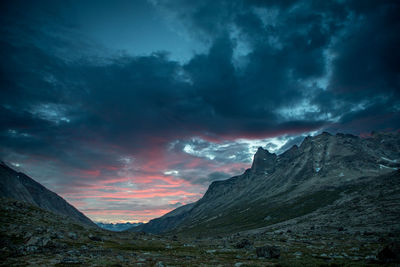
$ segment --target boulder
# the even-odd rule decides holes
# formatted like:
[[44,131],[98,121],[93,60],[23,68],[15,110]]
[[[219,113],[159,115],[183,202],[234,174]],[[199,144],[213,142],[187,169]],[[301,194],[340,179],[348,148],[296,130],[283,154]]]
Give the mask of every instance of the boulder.
[[103,241],[103,239],[101,237],[90,234],[89,234],[88,238],[93,241]]
[[239,249],[244,249],[242,248],[248,249],[252,247],[253,243],[247,239],[242,239],[242,240],[237,243],[236,243],[235,247]]
[[78,238],[76,233],[72,232],[69,232],[68,235],[69,238],[73,240],[76,240]]
[[257,247],[256,249],[256,253],[257,257],[262,257],[270,259],[275,258],[279,258],[280,256],[280,249],[278,248],[279,247],[266,245],[267,246]]
[[82,264],[82,263],[78,258],[64,257],[61,261],[60,263],[63,264]]

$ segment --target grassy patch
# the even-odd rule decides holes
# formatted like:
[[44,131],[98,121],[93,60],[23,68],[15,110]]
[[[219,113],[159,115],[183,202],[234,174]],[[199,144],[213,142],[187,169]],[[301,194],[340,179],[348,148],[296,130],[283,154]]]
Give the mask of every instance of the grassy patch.
[[[234,232],[262,227],[281,222],[307,214],[332,203],[340,197],[340,190],[324,190],[286,202],[275,202],[272,200],[259,201],[235,207],[216,218],[207,222],[201,222],[193,227],[181,229],[183,234],[192,235],[196,233],[200,233],[204,236],[225,233],[232,233]],[[268,216],[269,220],[263,220]]]

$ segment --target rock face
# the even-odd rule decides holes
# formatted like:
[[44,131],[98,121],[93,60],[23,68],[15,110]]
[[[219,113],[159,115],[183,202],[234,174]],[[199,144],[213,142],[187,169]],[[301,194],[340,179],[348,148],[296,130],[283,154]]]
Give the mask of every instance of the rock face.
[[233,177],[224,181],[216,181],[211,184],[202,198],[196,202],[173,211],[140,227],[142,231],[157,233],[172,231],[186,233],[201,233],[205,235],[210,235],[218,233],[230,233],[268,226],[308,214],[337,202],[345,198],[345,191],[361,192],[366,178],[371,179],[379,187],[386,188],[384,183],[379,180],[380,176],[392,173],[397,177],[400,166],[400,133],[373,133],[369,138],[362,138],[347,134],[340,134],[332,135],[325,132],[313,137],[306,137],[299,147],[294,146],[282,154],[278,155],[272,154],[260,147],[255,155],[252,166],[241,175]]
[[253,163],[251,169],[254,173],[267,175],[274,172],[275,170],[276,162],[277,158],[276,154],[272,154],[265,150],[261,147],[259,147],[254,157]]
[[97,227],[92,221],[57,194],[49,190],[23,173],[17,172],[6,165],[5,163],[1,162],[0,165],[0,197],[9,198],[30,203],[46,210],[62,215],[70,217],[72,219],[84,224]]

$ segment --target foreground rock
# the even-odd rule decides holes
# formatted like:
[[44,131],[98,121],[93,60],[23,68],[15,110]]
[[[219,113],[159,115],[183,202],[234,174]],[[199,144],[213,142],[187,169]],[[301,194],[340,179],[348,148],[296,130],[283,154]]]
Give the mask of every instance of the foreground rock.
[[261,257],[269,259],[279,258],[281,254],[279,248],[275,246],[271,246],[267,245],[266,246],[258,247],[256,249],[256,253],[257,257]]
[[253,243],[247,239],[242,239],[242,240],[238,242],[235,246],[236,248],[241,249],[250,249],[253,245]]
[[[306,266],[318,266],[323,265],[327,262],[340,266],[348,263],[358,266],[369,264],[379,263],[374,255],[388,243],[394,242],[399,235],[395,230],[385,235],[371,231],[365,236],[364,232],[354,233],[338,232],[336,227],[330,232],[316,232],[320,226],[315,227],[314,232],[298,232],[296,227],[290,226],[291,231],[284,229],[262,233],[235,234],[210,238],[203,238],[179,235],[174,238],[170,236],[160,236],[142,233],[122,232],[111,232],[78,224],[74,221],[46,211],[25,203],[0,198],[0,266],[157,266],[265,266],[274,265],[291,266],[295,265]],[[396,250],[394,246],[389,246],[382,254],[392,262],[394,258],[391,253]],[[274,244],[268,247],[264,244]]]

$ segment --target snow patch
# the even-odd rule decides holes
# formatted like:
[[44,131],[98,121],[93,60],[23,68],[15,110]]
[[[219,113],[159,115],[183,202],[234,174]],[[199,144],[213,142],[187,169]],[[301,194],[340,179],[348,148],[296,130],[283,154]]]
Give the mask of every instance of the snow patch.
[[398,168],[394,168],[390,167],[380,164],[379,163],[380,169],[388,168],[386,169],[398,170]]
[[238,213],[242,213],[245,212],[251,208],[247,208],[247,209],[241,211]]
[[393,163],[397,163],[398,161],[398,159],[395,159],[393,160],[383,157],[380,158],[382,159],[389,162]]
[[268,216],[263,219],[266,221],[273,219],[272,218],[272,217],[268,215]]

